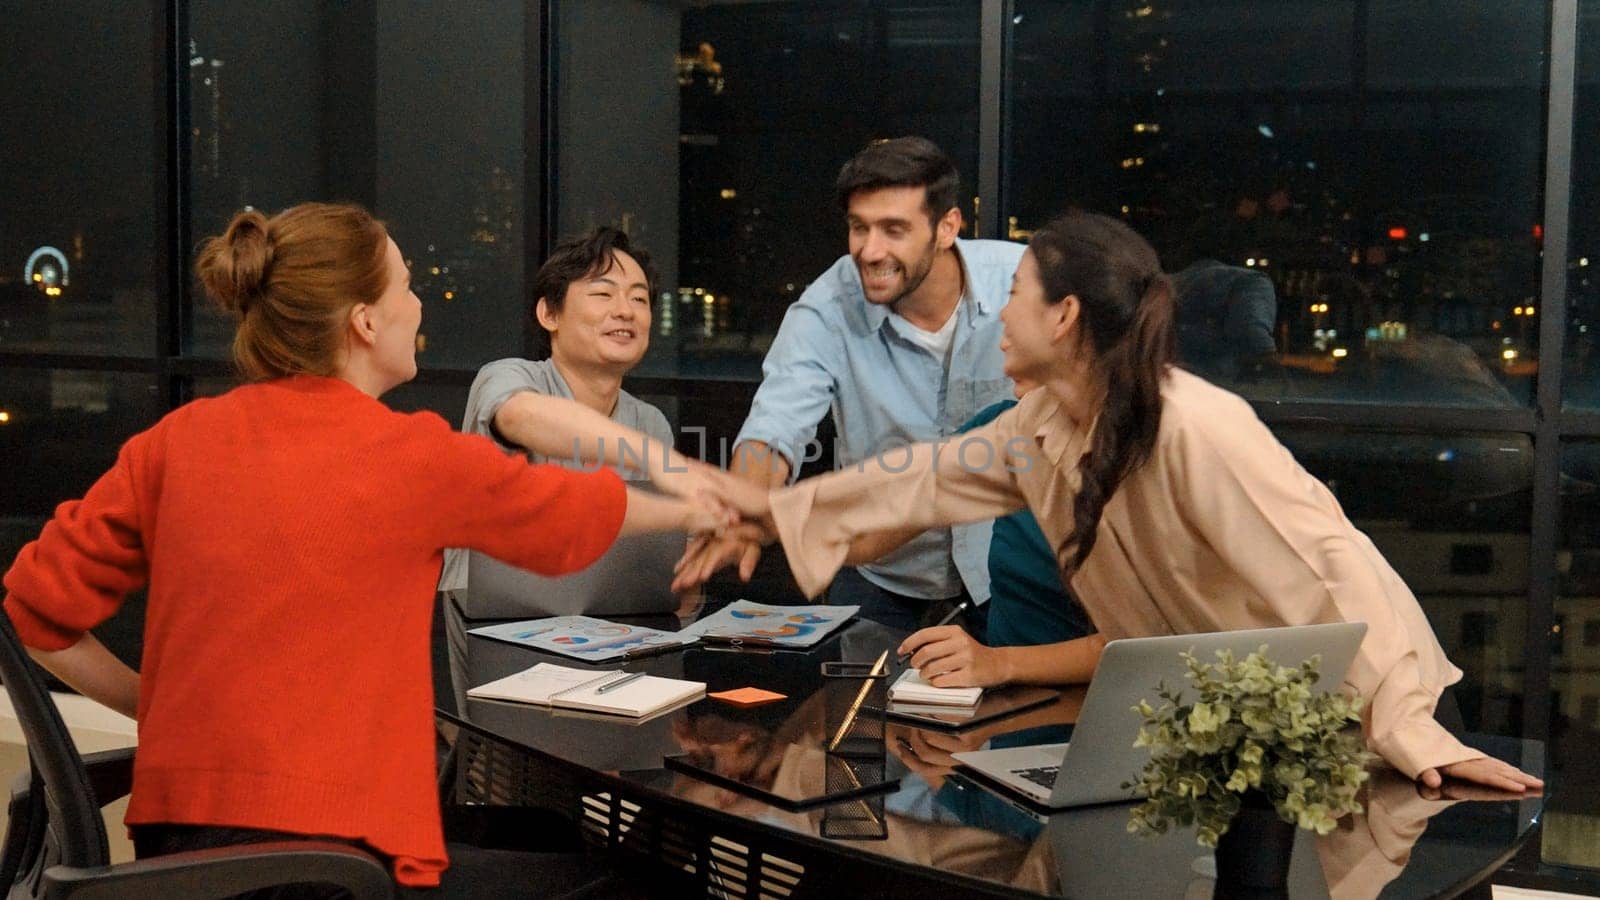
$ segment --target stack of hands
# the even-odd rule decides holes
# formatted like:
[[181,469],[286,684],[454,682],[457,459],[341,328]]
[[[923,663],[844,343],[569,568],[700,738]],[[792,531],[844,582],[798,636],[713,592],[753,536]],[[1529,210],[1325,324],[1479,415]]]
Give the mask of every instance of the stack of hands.
[[[711,466],[673,452],[660,469],[650,474],[658,488],[687,502],[689,509],[685,528],[692,535],[685,553],[676,566],[673,592],[684,592],[701,586],[720,569],[737,562],[740,579],[750,581],[764,545],[777,540],[767,489]],[[925,670],[930,683],[943,687],[999,684],[1009,680],[992,649],[976,641],[959,628],[947,626],[920,630],[898,647],[898,653],[911,655],[911,665]],[[1479,758],[1421,771],[1417,778],[1427,789],[1439,790],[1448,776],[1496,789],[1518,793],[1542,789],[1543,782],[1496,758]]]
[[691,510],[685,529],[692,535],[688,548],[676,567],[672,590],[679,593],[699,587],[721,568],[738,560],[740,577],[747,582],[752,577],[762,546],[776,540],[767,490],[706,463],[674,453],[665,460],[666,465],[651,473],[652,482],[663,491],[687,502]]
[[706,582],[718,570],[738,560],[740,577],[747,582],[752,576],[763,545],[773,542],[777,537],[771,514],[767,490],[706,463],[673,453],[660,470],[651,473],[652,481],[662,490],[687,502],[691,511],[686,527],[691,536],[687,550],[675,568],[674,592],[693,590]]

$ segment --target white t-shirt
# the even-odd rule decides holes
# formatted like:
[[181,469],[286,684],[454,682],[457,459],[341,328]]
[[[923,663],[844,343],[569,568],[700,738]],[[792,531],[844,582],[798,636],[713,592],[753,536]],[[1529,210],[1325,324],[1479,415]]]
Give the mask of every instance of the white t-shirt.
[[904,332],[908,338],[926,349],[936,358],[948,365],[960,305],[953,308],[945,323],[936,331],[927,331],[902,318],[909,327]]

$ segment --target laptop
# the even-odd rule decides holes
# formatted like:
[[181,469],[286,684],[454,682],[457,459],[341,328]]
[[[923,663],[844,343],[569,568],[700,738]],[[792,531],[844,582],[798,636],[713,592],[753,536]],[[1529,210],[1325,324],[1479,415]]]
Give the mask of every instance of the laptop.
[[479,552],[468,552],[467,590],[457,593],[462,615],[469,619],[528,618],[567,615],[616,616],[673,612],[680,602],[670,589],[674,566],[685,550],[682,533],[662,532],[621,537],[593,564],[576,573],[554,578],[542,576],[507,564]]
[[1105,647],[1068,743],[954,753],[954,759],[987,781],[1002,786],[1049,810],[1135,799],[1134,791],[1121,785],[1134,779],[1149,757],[1149,749],[1133,747],[1142,719],[1132,710],[1142,698],[1155,703],[1158,682],[1180,688],[1188,685],[1187,668],[1179,653],[1190,649],[1202,661],[1213,661],[1217,650],[1230,649],[1241,658],[1266,644],[1270,656],[1281,665],[1295,664],[1316,654],[1322,655],[1320,689],[1333,690],[1340,686],[1358,650],[1366,630],[1365,623],[1330,624],[1115,640]]

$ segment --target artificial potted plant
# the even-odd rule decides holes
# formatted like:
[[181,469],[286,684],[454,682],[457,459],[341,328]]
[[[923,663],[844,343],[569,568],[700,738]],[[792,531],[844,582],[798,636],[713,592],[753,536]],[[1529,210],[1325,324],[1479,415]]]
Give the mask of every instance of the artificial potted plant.
[[1184,652],[1193,699],[1163,684],[1156,687],[1161,706],[1142,701],[1135,709],[1144,721],[1134,746],[1151,748],[1151,757],[1132,783],[1146,800],[1130,814],[1130,833],[1163,833],[1174,825],[1195,827],[1198,844],[1216,849],[1219,889],[1229,885],[1256,890],[1282,889],[1297,826],[1326,835],[1344,815],[1363,811],[1357,796],[1374,756],[1365,749],[1358,727],[1361,700],[1338,691],[1315,692],[1320,657],[1314,656],[1294,668],[1273,663],[1264,646],[1239,661],[1231,651],[1218,651],[1216,663],[1203,662]]

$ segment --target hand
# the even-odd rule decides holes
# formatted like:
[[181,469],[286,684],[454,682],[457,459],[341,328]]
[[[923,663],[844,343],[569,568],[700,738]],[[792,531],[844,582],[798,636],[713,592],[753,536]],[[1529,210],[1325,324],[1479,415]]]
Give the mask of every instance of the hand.
[[1010,679],[1003,649],[989,647],[977,641],[958,626],[949,625],[921,629],[904,640],[896,652],[901,655],[911,654],[910,665],[918,669],[923,679],[935,687],[989,687],[1006,683]]
[[971,733],[948,734],[892,724],[887,729],[888,746],[907,769],[920,777],[936,791],[958,764],[953,754],[982,748],[985,738]]
[[679,503],[683,509],[682,529],[692,535],[717,535],[738,524],[738,514],[714,498],[702,496],[685,499]]
[[[1529,792],[1515,792],[1492,788],[1469,782],[1458,780],[1452,780],[1437,788],[1432,788],[1420,783],[1416,787],[1418,795],[1427,800],[1458,802],[1464,801],[1491,802],[1510,800],[1519,800],[1530,796]],[[1536,796],[1542,792],[1534,791],[1531,795]]]
[[766,491],[749,482],[730,475],[713,466],[673,452],[666,458],[664,466],[651,473],[651,479],[662,491],[687,500],[713,500],[733,510],[743,517],[758,521],[767,521],[770,517],[770,508]]
[[760,557],[762,541],[770,539],[770,533],[759,525],[744,523],[720,535],[698,537],[690,542],[684,555],[675,566],[675,576],[671,586],[672,591],[679,592],[703,585],[718,570],[737,561],[740,580],[749,582]]
[[1509,764],[1495,758],[1483,757],[1423,770],[1418,776],[1418,780],[1428,789],[1441,789],[1444,776],[1466,782],[1520,795],[1530,790],[1542,790],[1544,784],[1542,780],[1527,774]]

